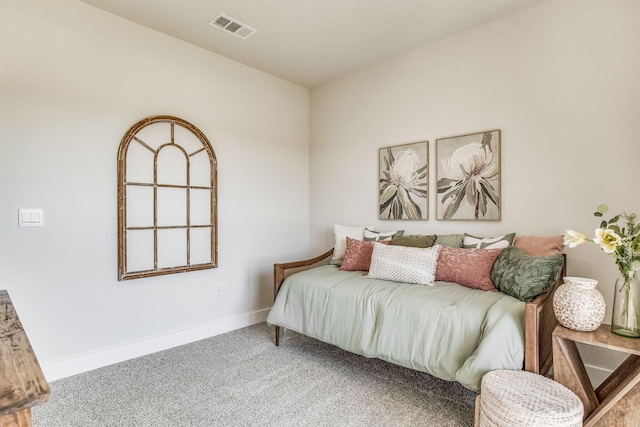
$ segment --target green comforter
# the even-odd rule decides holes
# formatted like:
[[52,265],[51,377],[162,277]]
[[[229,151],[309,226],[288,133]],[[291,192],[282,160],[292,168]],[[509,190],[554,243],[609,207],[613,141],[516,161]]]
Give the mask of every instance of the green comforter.
[[443,379],[455,381],[472,390],[479,391],[482,377],[486,372],[496,369],[522,369],[524,357],[524,303],[501,292],[479,291],[448,282],[435,282],[434,287],[370,279],[362,272],[341,271],[336,266],[328,265],[293,274],[285,280],[266,322],[312,337],[366,357],[379,358],[398,365],[425,372]]

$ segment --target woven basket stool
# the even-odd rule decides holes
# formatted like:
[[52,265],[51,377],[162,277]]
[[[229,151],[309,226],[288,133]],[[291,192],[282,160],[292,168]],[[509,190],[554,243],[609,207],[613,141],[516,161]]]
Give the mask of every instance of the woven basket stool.
[[582,427],[583,409],[582,402],[574,393],[564,386],[546,377],[524,371],[496,370],[486,373],[481,382],[481,392],[476,401],[476,426],[485,427],[516,427],[520,426],[557,427]]

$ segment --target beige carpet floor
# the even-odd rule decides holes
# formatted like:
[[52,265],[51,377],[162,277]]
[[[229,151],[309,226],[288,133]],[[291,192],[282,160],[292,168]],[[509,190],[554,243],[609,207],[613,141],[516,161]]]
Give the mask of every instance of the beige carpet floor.
[[51,402],[33,408],[33,427],[147,426],[152,427],[177,426],[183,427],[240,426],[472,426],[475,394],[456,383],[439,380],[429,375],[400,367],[375,359],[368,359],[292,332],[286,332],[279,348],[273,345],[273,328],[263,323],[204,340],[52,382]]

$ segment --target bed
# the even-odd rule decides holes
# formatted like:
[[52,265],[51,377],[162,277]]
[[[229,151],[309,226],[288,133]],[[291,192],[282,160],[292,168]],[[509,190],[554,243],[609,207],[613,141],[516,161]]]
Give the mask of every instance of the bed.
[[523,302],[501,292],[484,292],[447,282],[436,282],[434,286],[422,286],[367,278],[366,271],[342,271],[330,263],[333,249],[317,257],[301,261],[274,264],[274,304],[267,321],[275,327],[275,344],[280,345],[281,327],[300,333],[363,356],[377,358],[409,368],[425,372],[446,380],[455,381],[472,390],[479,391],[481,378],[486,372],[496,369],[521,369],[545,375],[552,366],[551,333],[557,323],[552,307],[552,295],[567,270],[563,261],[562,273],[550,289],[530,302]]

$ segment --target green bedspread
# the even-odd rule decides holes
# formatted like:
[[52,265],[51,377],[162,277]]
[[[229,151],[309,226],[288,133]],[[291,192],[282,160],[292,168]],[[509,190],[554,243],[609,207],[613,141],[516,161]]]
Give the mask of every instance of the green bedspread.
[[525,303],[503,293],[480,291],[447,282],[436,282],[434,287],[370,279],[362,272],[341,271],[335,266],[327,265],[294,274],[285,280],[266,322],[312,337],[366,357],[379,358],[398,365],[429,373],[442,379],[456,381],[473,391],[479,391],[481,378],[486,372],[496,369],[522,369],[524,357],[524,317]]

